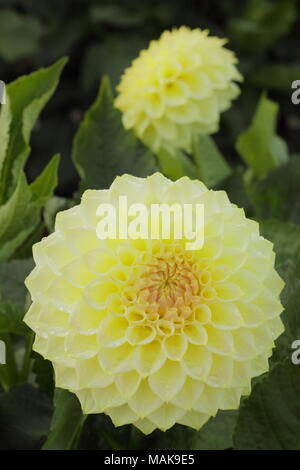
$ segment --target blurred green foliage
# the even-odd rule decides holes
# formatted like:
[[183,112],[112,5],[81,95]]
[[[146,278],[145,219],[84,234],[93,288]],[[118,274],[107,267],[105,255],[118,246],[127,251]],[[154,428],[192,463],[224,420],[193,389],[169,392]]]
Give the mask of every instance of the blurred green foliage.
[[300,59],[298,42],[300,27],[298,0],[228,0],[224,1],[214,0],[142,0],[39,0],[0,0],[0,79],[8,82],[19,76],[50,64],[65,54],[71,58],[65,70],[57,93],[37,124],[38,132],[34,132],[32,138],[32,155],[26,169],[31,180],[35,178],[52,154],[59,152],[63,156],[59,177],[59,195],[70,196],[77,186],[77,176],[71,161],[71,139],[85,110],[96,94],[100,76],[108,74],[114,89],[122,72],[143,47],[152,39],[157,38],[163,30],[182,25],[211,29],[211,33],[230,39],[228,46],[235,51],[240,60],[240,69],[246,78],[239,101],[223,116],[221,129],[217,136],[217,141],[229,162],[236,163],[237,155],[232,143],[250,122],[258,99],[262,90],[268,90],[271,97],[281,105],[279,133],[288,140],[292,152],[300,145],[300,121],[299,112],[290,99],[292,80],[299,79]]
[[[0,79],[10,83],[7,88],[7,104],[0,107],[0,334],[7,347],[7,364],[0,367],[0,449],[76,449],[191,449],[262,448],[286,449],[299,448],[300,409],[297,398],[300,391],[300,368],[291,365],[289,359],[291,342],[299,336],[300,254],[300,215],[299,180],[300,174],[299,139],[300,121],[298,108],[291,103],[291,81],[300,78],[300,62],[297,39],[300,24],[297,0],[197,1],[116,1],[0,0]],[[232,202],[244,208],[249,216],[259,221],[262,234],[274,243],[277,270],[286,282],[282,297],[285,309],[282,316],[286,329],[277,341],[271,360],[272,370],[257,381],[249,398],[245,398],[239,411],[221,412],[198,432],[178,425],[166,433],[157,431],[146,437],[130,425],[116,429],[104,414],[83,417],[77,398],[67,390],[55,389],[51,363],[32,351],[33,332],[21,321],[30,302],[23,281],[34,265],[31,256],[32,243],[54,230],[55,212],[71,207],[85,188],[107,188],[117,175],[126,172],[142,176],[153,173],[158,168],[173,180],[185,175],[203,180],[209,187],[226,190]],[[123,129],[119,112],[113,108],[112,92],[123,70],[144,46],[164,30],[182,24],[210,29],[213,34],[230,38],[229,45],[240,57],[240,68],[245,77],[241,97],[223,117],[219,133],[215,137],[202,136],[193,142],[192,154],[160,152],[156,157],[130,133]],[[281,430],[277,437],[269,430],[278,426]],[[59,178],[57,174],[59,160],[58,152],[62,155]],[[61,58],[62,54],[70,56],[69,62]],[[58,194],[52,195],[59,181]],[[108,74],[102,81],[99,89],[99,78]],[[262,406],[262,397],[268,398]]]

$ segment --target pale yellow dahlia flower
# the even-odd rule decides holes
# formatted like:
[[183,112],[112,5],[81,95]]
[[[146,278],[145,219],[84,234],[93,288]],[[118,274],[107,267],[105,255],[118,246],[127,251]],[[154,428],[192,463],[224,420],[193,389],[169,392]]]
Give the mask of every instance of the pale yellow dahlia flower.
[[125,72],[117,89],[118,95],[115,101],[115,105],[123,114],[123,124],[126,129],[133,129],[139,138],[155,151],[161,148],[190,150],[193,135],[214,133],[218,130],[220,113],[228,109],[232,101],[239,93],[239,88],[233,81],[241,81],[242,77],[235,66],[237,60],[232,52],[223,47],[227,41],[216,37],[208,36],[208,31],[197,29],[192,30],[186,27],[169,31],[164,31],[159,40],[151,41],[148,49],[142,51],[138,57]]
[[[25,282],[34,300],[24,321],[37,333],[33,348],[53,363],[57,386],[71,390],[78,396],[84,413],[107,413],[116,426],[132,423],[146,434],[157,428],[165,430],[178,423],[198,429],[220,409],[238,409],[241,396],[249,393],[251,378],[268,371],[268,362],[275,340],[284,331],[280,316],[282,306],[278,298],[284,284],[275,270],[272,243],[260,236],[258,224],[246,218],[243,210],[230,203],[225,192],[209,190],[200,182],[184,177],[174,183],[157,173],[145,179],[126,175],[116,178],[109,190],[87,190],[80,204],[57,215],[54,233],[33,246],[33,253],[36,266]],[[198,251],[186,251],[185,240],[120,240],[101,240],[96,236],[97,208],[101,203],[115,203],[120,195],[126,195],[130,203],[205,204],[204,246]]]

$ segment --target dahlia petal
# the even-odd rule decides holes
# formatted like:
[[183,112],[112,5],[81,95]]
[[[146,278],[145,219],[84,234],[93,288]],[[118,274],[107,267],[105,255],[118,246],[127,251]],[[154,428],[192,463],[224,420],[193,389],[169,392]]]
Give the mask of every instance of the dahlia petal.
[[106,309],[102,310],[97,310],[91,307],[84,299],[80,299],[74,308],[70,316],[70,324],[76,332],[81,333],[86,335],[95,333],[98,331],[101,321],[109,315],[109,313]]
[[205,346],[201,346],[197,345],[189,344],[188,348],[183,358],[182,366],[188,375],[193,378],[197,380],[204,379],[208,374],[210,370],[212,361],[212,355]]
[[135,421],[134,425],[142,432],[146,435],[150,434],[155,430],[156,426],[153,422],[147,419],[140,419],[136,421]]
[[68,367],[64,365],[56,363],[53,363],[54,370],[55,374],[55,382],[57,387],[71,389],[75,390],[78,389],[78,378],[76,373],[76,369],[72,367]]
[[125,343],[120,346],[112,348],[101,347],[98,355],[98,359],[100,364],[107,373],[125,372],[133,368],[132,361],[133,363],[133,352],[135,351],[133,347],[127,343]]
[[128,327],[128,323],[127,319],[123,316],[119,316],[109,315],[101,322],[98,335],[98,339],[100,344],[105,347],[112,347],[119,346],[126,342],[126,335],[127,335],[126,331]]
[[184,425],[189,426],[198,431],[210,418],[211,416],[207,414],[197,412],[193,411],[189,411],[184,415],[180,418],[178,419],[178,423]]
[[68,282],[76,287],[83,287],[89,283],[89,282],[95,278],[95,274],[88,270],[88,269],[84,262],[80,259],[75,259],[66,265],[60,270],[63,276]]
[[185,381],[186,375],[183,369],[181,368],[180,363],[168,359],[161,368],[148,377],[148,382],[153,392],[157,395],[163,400],[169,402],[176,393],[180,390],[183,385]]
[[233,371],[233,361],[231,358],[223,356],[213,355],[213,359],[210,371],[208,376],[205,380],[205,383],[213,387],[221,388],[225,388],[229,387],[232,379]]
[[238,308],[237,308],[235,304],[231,303],[223,303],[223,304],[215,302],[210,304],[211,316],[211,324],[214,328],[228,330],[233,330],[238,328],[243,325],[243,319]]
[[140,373],[143,378],[153,373],[157,370],[162,366],[166,359],[165,353],[163,351],[159,340],[151,343],[139,346],[135,351],[134,363],[136,370]]
[[91,272],[95,274],[104,274],[110,271],[112,267],[117,265],[117,259],[115,255],[111,252],[98,248],[99,249],[90,250],[87,254],[86,252],[85,258],[87,265]]
[[171,403],[181,408],[186,410],[190,410],[199,399],[202,393],[204,387],[204,383],[202,381],[193,379],[189,377],[186,377],[185,383],[176,395],[172,398]]
[[153,341],[156,335],[156,331],[153,326],[145,325],[135,325],[128,327],[128,328],[126,332],[126,338],[129,343],[133,345],[140,345],[150,343]]
[[210,325],[205,326],[207,332],[208,338],[206,346],[209,351],[214,352],[221,355],[232,355],[234,350],[233,334],[228,330],[222,330],[214,327]]
[[125,404],[126,400],[118,391],[115,385],[111,384],[106,387],[102,388],[92,388],[91,391],[93,397],[95,401],[98,412],[103,412],[112,407],[118,407]]
[[184,334],[189,342],[195,344],[202,345],[207,343],[207,333],[205,328],[197,322],[193,322],[195,323],[187,323],[182,330]]
[[162,405],[163,401],[153,392],[148,384],[148,380],[142,380],[137,390],[133,396],[129,398],[128,403],[129,407],[140,417],[138,418],[143,418],[148,417],[149,414],[154,411]]
[[[88,359],[78,360],[76,364],[76,368],[79,387],[82,388],[88,387],[90,388],[94,387],[99,388],[103,388],[113,383],[114,381],[114,377],[111,373],[110,375],[102,369],[96,356]],[[74,389],[76,387],[69,387]]]
[[180,360],[183,356],[187,348],[188,344],[187,340],[186,339],[183,335],[179,334],[174,334],[174,335],[163,338],[162,347],[167,357],[172,360]]
[[126,398],[128,398],[134,394],[137,390],[139,386],[141,381],[141,377],[140,376],[136,371],[132,370],[132,371],[125,372],[117,375],[115,379],[115,382],[120,394]]
[[111,419],[115,427],[121,426],[127,424],[135,423],[138,419],[138,417],[131,409],[127,404],[125,404],[120,406],[106,409],[106,413]]
[[149,419],[156,424],[157,427],[164,431],[170,428],[187,412],[175,406],[170,403],[164,403],[160,408],[156,410],[149,414]]
[[87,302],[91,307],[97,309],[95,310],[100,310],[106,307],[109,298],[111,294],[118,292],[118,287],[115,282],[111,279],[102,278],[98,278],[88,284],[84,289],[83,294]]
[[75,333],[69,333],[65,340],[65,348],[66,352],[76,358],[87,358],[92,357],[97,354],[99,348],[97,340],[96,335],[84,335],[80,334],[73,332]]

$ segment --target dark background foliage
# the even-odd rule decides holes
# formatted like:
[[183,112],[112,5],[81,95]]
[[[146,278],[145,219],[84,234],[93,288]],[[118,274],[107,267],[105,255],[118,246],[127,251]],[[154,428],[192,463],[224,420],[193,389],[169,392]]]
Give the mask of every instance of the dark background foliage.
[[298,108],[291,103],[291,82],[300,77],[299,35],[300,31],[299,6],[298,0],[169,0],[18,0],[0,0],[0,79],[9,82],[17,77],[52,63],[63,55],[68,55],[70,59],[63,73],[59,88],[39,120],[31,139],[32,153],[26,169],[30,180],[36,177],[54,153],[60,152],[62,156],[57,194],[70,197],[78,185],[78,179],[70,158],[71,141],[81,119],[83,112],[93,100],[97,90],[100,76],[109,74],[113,88],[117,84],[122,71],[150,40],[159,36],[163,30],[182,25],[211,29],[211,33],[229,39],[228,47],[235,51],[240,61],[239,68],[246,78],[239,101],[222,117],[222,125],[216,139],[225,156],[233,165],[239,161],[233,145],[238,135],[249,125],[261,90],[267,90],[269,96],[280,104],[280,118],[279,133],[288,141],[291,152],[296,151],[300,143],[300,118]]
[[[57,90],[37,120],[30,139],[32,150],[26,166],[27,179],[36,183],[28,186],[21,167],[29,155],[30,148],[18,125],[26,109],[33,104],[37,116],[54,91],[64,64],[64,59],[28,78],[17,83],[10,90],[11,95],[24,97],[15,106],[8,147],[4,146],[5,169],[0,176],[0,227],[5,227],[0,236],[0,338],[7,343],[7,367],[2,365],[0,378],[6,386],[0,387],[0,449],[142,449],[299,449],[300,407],[300,367],[290,364],[291,342],[299,337],[300,253],[300,196],[299,187],[300,165],[300,107],[291,103],[292,81],[300,79],[299,35],[300,31],[299,0],[119,0],[0,0],[0,79],[8,83],[21,76],[52,64],[63,56],[69,56],[69,61],[63,71]],[[114,427],[109,418],[102,414],[83,417],[76,395],[54,387],[52,364],[31,350],[33,334],[22,321],[29,299],[23,281],[34,265],[31,256],[32,244],[53,229],[54,213],[75,203],[81,191],[87,187],[107,187],[117,173],[151,174],[156,158],[122,127],[119,114],[112,107],[109,80],[104,80],[98,93],[100,79],[107,74],[114,90],[122,72],[136,55],[164,30],[181,25],[210,29],[212,34],[229,39],[228,47],[238,55],[240,70],[245,78],[240,97],[222,117],[220,130],[213,140],[206,137],[199,138],[193,149],[192,160],[182,155],[176,161],[165,158],[162,170],[175,179],[185,173],[202,180],[210,187],[226,189],[232,201],[245,208],[249,216],[259,220],[261,233],[273,242],[276,255],[276,268],[286,283],[282,297],[285,332],[278,340],[272,356],[270,373],[257,379],[250,397],[244,399],[239,411],[221,412],[198,432],[177,425],[167,432],[156,431],[146,438],[132,426]],[[278,130],[275,125],[277,106],[266,99],[262,92],[279,104]],[[56,194],[64,198],[51,197],[57,182],[56,171],[59,159],[57,153],[61,154]],[[84,114],[94,101],[93,110],[84,115],[88,126],[80,126]],[[26,117],[30,125],[35,121],[33,112]],[[15,168],[19,169],[20,178],[13,179]],[[70,157],[73,139],[73,157],[78,175]],[[3,208],[7,204],[11,214],[10,218]]]

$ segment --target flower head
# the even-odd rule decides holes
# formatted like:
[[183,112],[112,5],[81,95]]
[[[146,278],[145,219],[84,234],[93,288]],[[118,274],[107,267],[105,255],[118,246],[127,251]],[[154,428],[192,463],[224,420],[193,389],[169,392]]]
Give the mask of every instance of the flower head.
[[[276,338],[284,331],[280,316],[282,307],[278,297],[284,283],[274,269],[274,254],[271,243],[259,235],[258,223],[246,218],[243,210],[231,204],[225,192],[209,190],[201,183],[184,177],[174,183],[158,173],[145,179],[126,175],[116,178],[109,190],[89,190],[84,193],[81,204],[57,214],[55,232],[35,245],[33,250],[36,266],[26,281],[33,302],[24,320],[36,333],[34,349],[53,363],[57,386],[69,389],[78,396],[84,413],[107,413],[116,426],[131,423],[147,434],[156,428],[166,430],[176,422],[198,429],[220,409],[236,409],[242,396],[249,393],[251,378],[268,370],[268,360]],[[114,203],[120,195],[126,195],[130,203],[142,202],[147,206],[153,203],[205,204],[204,243],[200,250],[186,251],[184,239],[99,239],[96,234],[97,208],[101,203]]]
[[239,93],[239,88],[233,81],[241,81],[242,78],[235,65],[237,61],[233,53],[224,47],[225,40],[215,37],[208,36],[208,31],[197,29],[192,30],[186,27],[169,31],[164,31],[159,40],[151,41],[148,49],[142,51],[138,57],[125,72],[118,87],[118,95],[115,102],[116,107],[123,113],[123,123],[126,129],[133,129],[138,136],[150,147],[156,151],[163,147],[171,149],[178,148],[189,151],[193,135],[217,132],[221,112],[229,108],[231,102]]

